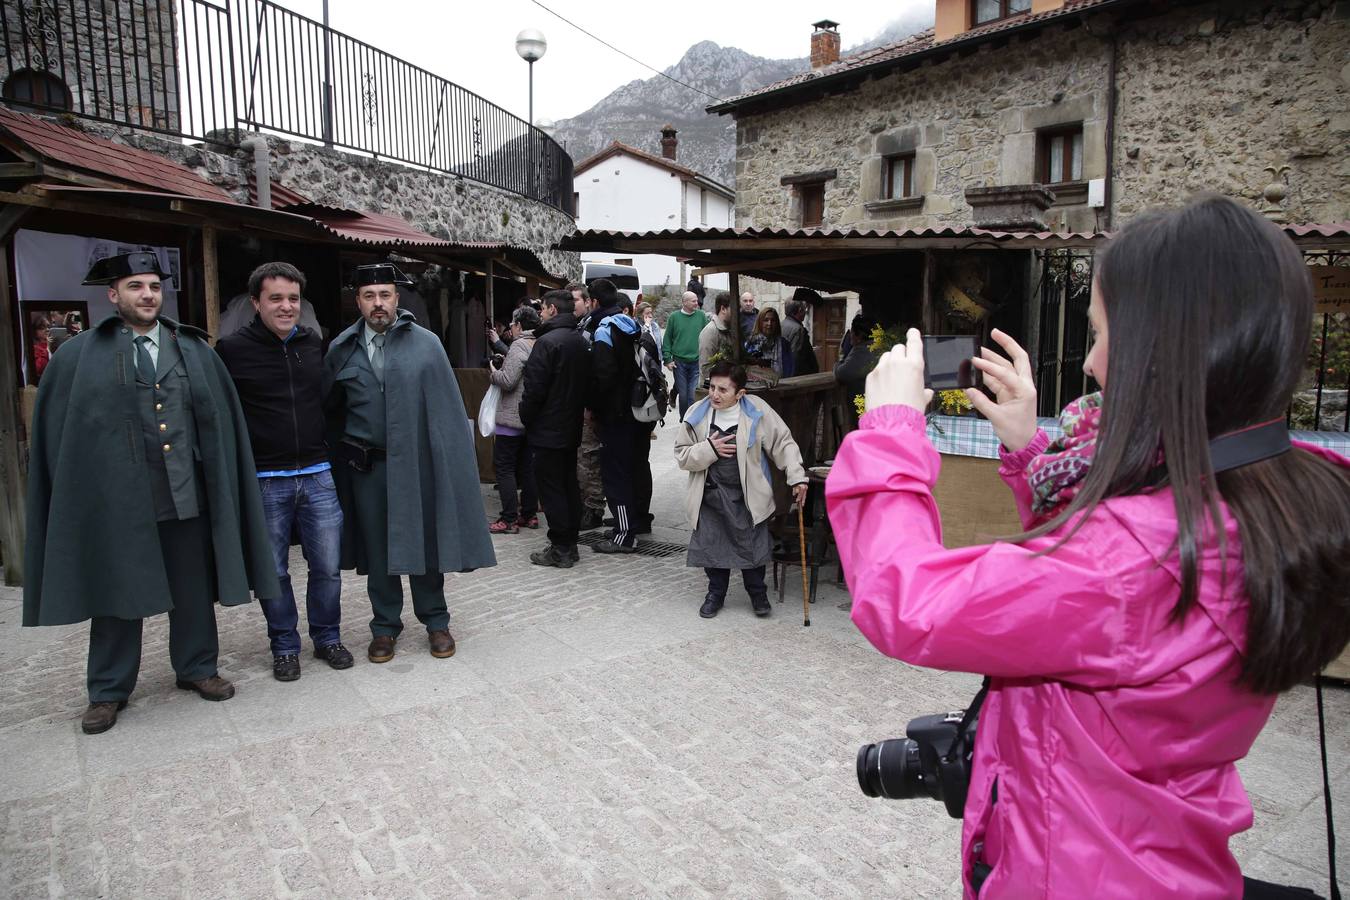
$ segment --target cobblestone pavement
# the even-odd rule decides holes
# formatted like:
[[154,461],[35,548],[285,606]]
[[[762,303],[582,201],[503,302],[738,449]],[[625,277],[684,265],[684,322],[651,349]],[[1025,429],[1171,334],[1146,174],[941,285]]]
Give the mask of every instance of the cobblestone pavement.
[[[801,627],[799,571],[789,570],[785,603],[767,620],[756,619],[736,578],[726,609],[713,621],[697,617],[704,578],[677,558],[584,556],[570,572],[532,567],[526,555],[544,542],[543,531],[496,537],[499,567],[447,579],[457,656],[433,660],[409,608],[396,660],[378,667],[364,660],[368,609],[361,583],[344,582],[345,638],[359,658],[354,670],[335,672],[306,656],[300,682],[274,682],[262,618],[255,606],[220,610],[221,672],[236,682],[239,694],[227,703],[207,703],[173,687],[164,616],[147,623],[142,675],[136,694],[113,731],[89,738],[80,733],[87,626],[20,630],[18,591],[0,591],[0,634],[9,650],[0,664],[0,897],[439,897],[506,896],[957,897],[959,825],[935,803],[868,801],[856,788],[853,757],[859,744],[899,734],[912,715],[962,706],[978,686],[975,677],[914,669],[876,654],[847,621],[847,593],[824,578],[809,630]],[[1327,888],[1313,693],[1303,688],[1285,697],[1242,771],[1256,809],[1256,826],[1234,843],[1248,873]],[[671,462],[669,426],[655,444],[657,539],[685,541],[682,476]],[[1350,693],[1330,693],[1331,752],[1344,834],[1350,834]]]

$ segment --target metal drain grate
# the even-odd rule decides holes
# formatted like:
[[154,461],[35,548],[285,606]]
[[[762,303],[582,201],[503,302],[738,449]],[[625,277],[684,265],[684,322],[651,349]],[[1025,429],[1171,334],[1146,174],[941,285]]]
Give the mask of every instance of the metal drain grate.
[[[658,558],[669,558],[687,552],[687,546],[681,544],[643,539],[639,537],[637,546],[636,555]],[[590,546],[605,542],[609,539],[607,531],[593,531],[580,534],[577,543]]]

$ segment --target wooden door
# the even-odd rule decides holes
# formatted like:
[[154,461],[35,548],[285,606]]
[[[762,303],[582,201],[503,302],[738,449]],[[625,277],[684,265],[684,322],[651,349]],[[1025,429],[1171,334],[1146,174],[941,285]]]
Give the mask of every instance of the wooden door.
[[813,344],[821,372],[831,372],[839,356],[840,342],[848,327],[846,319],[846,297],[829,297],[813,309]]

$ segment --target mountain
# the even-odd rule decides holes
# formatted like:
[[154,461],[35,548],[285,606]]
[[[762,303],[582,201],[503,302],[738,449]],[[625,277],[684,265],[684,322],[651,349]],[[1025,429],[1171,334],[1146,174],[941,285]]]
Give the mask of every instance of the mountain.
[[[675,65],[665,70],[665,74],[713,96],[706,96],[660,76],[630,82],[611,93],[586,112],[557,122],[551,132],[577,163],[616,140],[660,156],[660,128],[669,121],[678,131],[677,162],[734,188],[735,124],[731,116],[706,115],[705,107],[720,98],[730,98],[808,70],[809,58],[771,60],[707,40],[694,44]],[[879,35],[844,52],[844,56],[899,40],[931,25],[931,9],[895,20]]]

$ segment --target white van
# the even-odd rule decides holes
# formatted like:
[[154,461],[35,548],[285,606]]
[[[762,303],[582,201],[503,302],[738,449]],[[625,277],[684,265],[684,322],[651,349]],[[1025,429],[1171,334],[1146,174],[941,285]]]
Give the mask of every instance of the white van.
[[611,263],[583,262],[583,281],[588,287],[594,281],[602,278],[611,281],[619,291],[630,297],[635,305],[642,300],[639,277],[637,268],[631,265],[622,265]]

